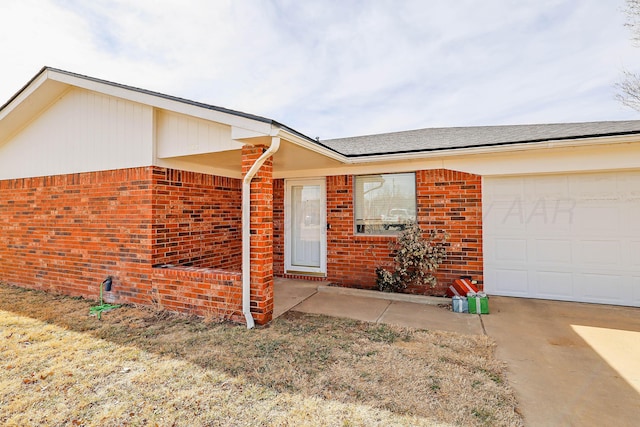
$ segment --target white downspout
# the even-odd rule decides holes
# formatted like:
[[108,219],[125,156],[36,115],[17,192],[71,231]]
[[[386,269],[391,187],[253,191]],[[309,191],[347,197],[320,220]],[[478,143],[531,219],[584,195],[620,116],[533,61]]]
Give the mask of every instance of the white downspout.
[[251,276],[250,255],[250,210],[251,206],[250,197],[250,185],[253,178],[265,161],[279,150],[280,142],[280,137],[272,137],[272,141],[270,146],[256,161],[251,167],[243,179],[242,198],[242,310],[246,320],[247,328],[251,329],[255,327],[254,320],[250,312],[250,280]]

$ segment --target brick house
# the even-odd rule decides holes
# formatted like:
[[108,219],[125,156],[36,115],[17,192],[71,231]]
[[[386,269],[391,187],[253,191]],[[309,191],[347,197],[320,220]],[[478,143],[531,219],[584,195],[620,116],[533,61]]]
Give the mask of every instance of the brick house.
[[326,280],[344,286],[370,288],[375,285],[375,267],[391,260],[388,242],[396,237],[399,221],[414,217],[423,229],[445,230],[449,235],[448,259],[438,272],[439,287],[409,289],[416,294],[440,294],[451,280],[462,275],[472,276],[492,294],[640,306],[640,121],[428,129],[323,141],[313,140],[273,120],[45,67],[0,109],[0,282],[94,298],[104,277],[113,276],[114,288],[106,297],[112,302],[155,304],[171,310],[218,316],[253,325],[269,322],[273,311],[273,276]]

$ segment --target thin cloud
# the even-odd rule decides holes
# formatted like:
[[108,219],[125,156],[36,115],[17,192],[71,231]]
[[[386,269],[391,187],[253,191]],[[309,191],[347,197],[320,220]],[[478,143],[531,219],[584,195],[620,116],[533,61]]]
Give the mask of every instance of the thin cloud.
[[6,100],[45,64],[89,75],[270,117],[315,137],[328,138],[436,126],[454,126],[544,122],[634,119],[638,114],[621,106],[614,98],[614,83],[620,79],[622,68],[640,69],[640,58],[624,26],[623,1],[571,0],[516,1],[508,0],[469,1],[328,1],[306,2],[283,0],[245,2],[241,1],[95,0],[91,2],[76,0],[10,0],[0,5],[0,50],[7,59],[0,82],[0,99]]

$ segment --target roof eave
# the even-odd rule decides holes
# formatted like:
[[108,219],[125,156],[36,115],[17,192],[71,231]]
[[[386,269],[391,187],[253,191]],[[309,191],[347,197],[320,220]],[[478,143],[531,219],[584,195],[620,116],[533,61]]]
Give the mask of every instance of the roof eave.
[[279,136],[299,146],[308,150],[338,161],[344,163],[349,163],[349,158],[346,156],[296,131],[283,125],[278,124],[279,129],[278,136]]
[[353,164],[396,161],[426,159],[461,156],[527,151],[560,148],[580,147],[640,142],[640,133],[634,133],[632,134],[597,136],[583,138],[561,139],[555,139],[537,142],[510,143],[449,149],[437,149],[399,153],[387,153],[371,155],[366,155],[346,156],[346,163]]
[[49,67],[44,67],[35,75],[0,107],[0,120],[6,116],[38,87],[47,80],[46,73]]

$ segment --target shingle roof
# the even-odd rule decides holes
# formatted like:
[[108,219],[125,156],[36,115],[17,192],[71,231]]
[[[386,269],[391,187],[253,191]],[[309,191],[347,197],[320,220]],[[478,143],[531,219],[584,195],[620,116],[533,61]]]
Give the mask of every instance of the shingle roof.
[[538,143],[556,140],[578,139],[635,134],[640,134],[640,120],[635,121],[616,121],[546,124],[466,127],[438,128],[431,128],[364,136],[325,140],[320,142],[331,149],[350,157],[460,149],[476,147],[492,146],[522,143]]

